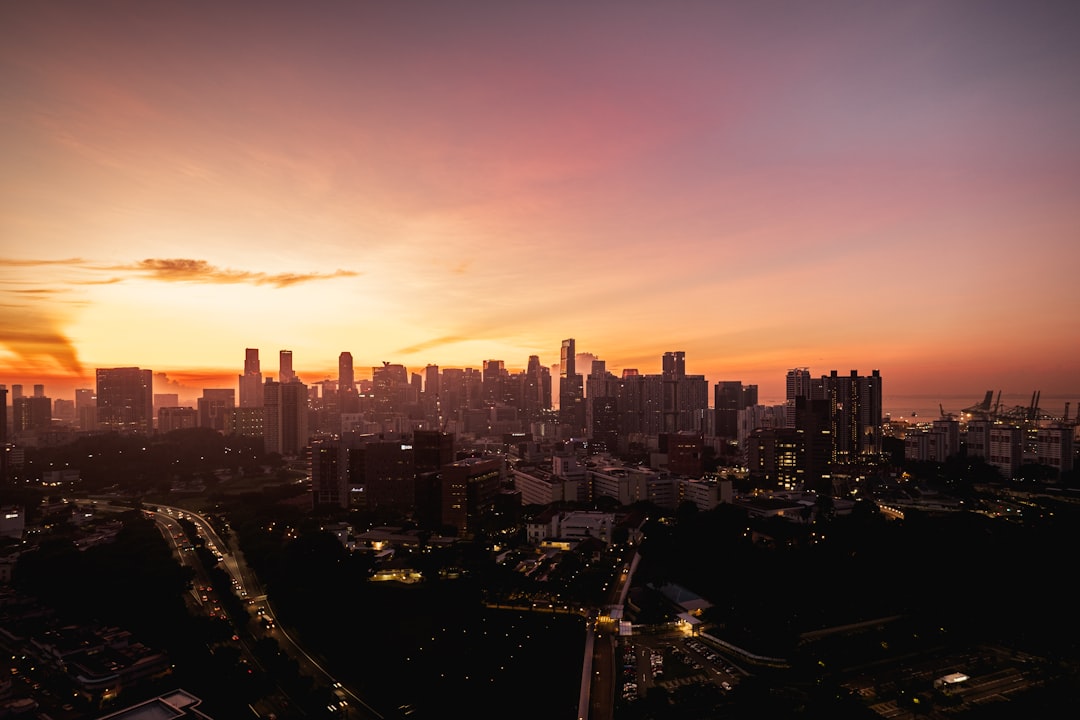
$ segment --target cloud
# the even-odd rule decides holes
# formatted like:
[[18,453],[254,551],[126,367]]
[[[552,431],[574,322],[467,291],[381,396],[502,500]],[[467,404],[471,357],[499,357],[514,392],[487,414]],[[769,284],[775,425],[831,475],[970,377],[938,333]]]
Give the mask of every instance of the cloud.
[[160,259],[150,258],[131,265],[114,266],[105,269],[113,272],[122,271],[133,272],[141,277],[168,282],[192,282],[214,284],[226,284],[249,283],[257,285],[272,285],[276,287],[286,287],[297,284],[319,280],[357,276],[355,271],[338,270],[333,273],[284,273],[272,274],[216,267],[204,260],[179,258],[169,259]]
[[476,336],[462,335],[445,335],[430,340],[407,347],[396,350],[395,354],[409,355],[418,353],[444,345],[453,344],[477,339]]
[[78,375],[83,374],[83,368],[73,343],[57,326],[57,321],[45,314],[35,312],[31,307],[19,307],[19,313],[0,313],[0,343],[5,347],[24,365],[24,369],[42,369],[56,364],[66,372]]
[[[313,281],[355,276],[360,273],[340,269],[332,273],[268,273],[221,268],[199,259],[146,259],[132,264],[102,265],[82,258],[48,259],[21,259],[0,257],[0,346],[10,352],[20,369],[40,371],[58,367],[68,373],[81,375],[83,371],[74,343],[63,330],[69,321],[72,308],[85,305],[87,301],[70,295],[72,288],[90,285],[117,284],[134,277],[166,282],[183,282],[221,284],[247,283],[282,288]],[[52,267],[46,279],[25,270]]]

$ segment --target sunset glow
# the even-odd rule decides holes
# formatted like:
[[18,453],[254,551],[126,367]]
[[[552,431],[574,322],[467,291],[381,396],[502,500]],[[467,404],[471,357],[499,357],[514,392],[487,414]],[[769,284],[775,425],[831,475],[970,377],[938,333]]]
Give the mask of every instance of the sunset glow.
[[165,374],[193,397],[204,387],[235,387],[246,347],[260,348],[270,375],[279,349],[290,349],[303,381],[336,377],[339,352],[352,352],[359,373],[386,360],[408,366],[479,367],[489,358],[523,369],[530,354],[556,365],[564,337],[619,371],[657,372],[664,351],[685,350],[689,373],[759,384],[763,400],[782,396],[786,369],[882,371],[886,395],[923,393],[980,398],[986,390],[1080,398],[1080,316],[1076,280],[1080,259],[1080,5],[1069,2],[617,2],[317,2],[306,3],[17,2],[0,7],[0,384],[44,382],[54,396],[92,385],[95,367],[138,366]]

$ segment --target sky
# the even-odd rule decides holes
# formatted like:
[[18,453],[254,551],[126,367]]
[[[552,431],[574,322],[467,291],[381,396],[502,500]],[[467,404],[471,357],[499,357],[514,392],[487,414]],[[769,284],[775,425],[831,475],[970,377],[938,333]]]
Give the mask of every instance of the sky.
[[1080,42],[1080,2],[998,1],[507,1],[115,2],[0,3],[0,383],[43,383],[53,398],[90,386],[97,367],[140,366],[162,374],[161,392],[235,386],[246,348],[260,348],[264,374],[276,374],[278,350],[290,349],[302,381],[335,378],[339,353],[351,352],[359,375],[383,362],[480,368],[490,358],[524,369],[531,354],[554,366],[566,337],[614,371],[659,372],[663,352],[684,351],[688,373],[758,385],[761,399],[782,398],[786,370],[808,366],[813,374],[881,371],[885,398],[915,394],[981,399],[986,390],[1080,398]]

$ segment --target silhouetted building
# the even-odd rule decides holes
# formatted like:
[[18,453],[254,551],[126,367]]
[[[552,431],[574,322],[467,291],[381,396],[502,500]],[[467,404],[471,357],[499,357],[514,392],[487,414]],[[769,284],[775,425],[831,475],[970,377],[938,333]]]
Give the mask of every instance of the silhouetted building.
[[159,433],[166,433],[174,430],[194,428],[198,426],[198,412],[195,408],[178,406],[176,407],[163,407],[158,410],[158,422],[157,424]]
[[293,356],[291,350],[279,350],[279,373],[278,382],[283,383],[293,382],[296,378],[293,368]]
[[443,525],[456,528],[457,537],[468,538],[474,537],[478,529],[482,527],[486,517],[494,515],[497,496],[500,492],[504,473],[504,465],[501,459],[466,458],[443,467],[441,471],[442,513],[441,520]]
[[243,408],[262,407],[263,399],[263,380],[260,367],[259,353],[258,349],[247,348],[245,352],[245,360],[244,373],[238,377],[239,385],[239,407]]
[[585,436],[586,432],[583,377],[576,370],[576,344],[573,338],[563,340],[560,353],[559,414],[561,436],[565,439]]
[[701,477],[704,473],[704,439],[702,434],[689,431],[684,431],[666,435],[667,442],[668,470],[672,473],[689,477]]
[[51,398],[35,394],[34,396],[24,396],[17,399],[12,403],[13,409],[13,432],[18,433],[32,431],[47,430],[51,426],[52,418]]
[[85,431],[89,431],[94,430],[97,426],[97,402],[95,390],[86,388],[80,388],[75,390],[75,410],[77,423],[80,430]]
[[153,429],[153,412],[152,371],[133,367],[100,369],[96,370],[97,419],[100,428],[122,432],[135,432],[150,433]]
[[720,381],[714,385],[715,434],[719,437],[730,440],[737,440],[739,432],[739,412],[757,404],[757,385],[744,386],[740,381]]
[[881,378],[878,370],[873,370],[870,376],[861,376],[853,369],[848,376],[841,376],[834,370],[830,375],[822,377],[823,395],[829,403],[833,426],[834,462],[854,462],[867,457],[880,455],[882,432],[882,391]]
[[446,465],[454,461],[455,455],[455,435],[437,430],[418,430],[413,433],[413,443],[415,468],[417,473],[436,472]]
[[219,432],[224,432],[226,425],[226,416],[235,408],[235,391],[230,388],[204,389],[202,397],[197,398],[198,426],[213,429]]
[[785,419],[786,427],[792,428],[796,427],[796,398],[802,397],[809,399],[811,395],[811,380],[808,368],[796,368],[788,371],[786,378],[786,406]]
[[8,461],[8,452],[7,448],[8,436],[8,390],[5,385],[0,385],[0,483],[7,481]]
[[278,453],[283,456],[299,456],[308,444],[308,387],[299,381],[283,383],[268,380],[264,384],[264,429],[265,449],[267,453]]
[[337,390],[338,398],[338,409],[340,413],[359,413],[360,403],[355,377],[352,354],[348,352],[342,352],[339,356],[339,364]]

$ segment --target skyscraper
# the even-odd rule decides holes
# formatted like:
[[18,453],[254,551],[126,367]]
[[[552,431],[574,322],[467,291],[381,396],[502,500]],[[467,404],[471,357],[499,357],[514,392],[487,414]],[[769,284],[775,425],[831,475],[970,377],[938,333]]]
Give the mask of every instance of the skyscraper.
[[559,416],[562,436],[566,439],[572,437],[583,437],[586,431],[583,377],[576,372],[576,348],[575,339],[563,340],[560,355]]
[[339,354],[338,397],[338,407],[340,413],[355,413],[359,411],[359,397],[355,381],[353,358],[350,352],[345,351]]
[[789,370],[786,377],[785,427],[796,428],[796,398],[802,397],[809,399],[811,395],[811,382],[809,369],[804,367]]
[[278,382],[283,383],[289,383],[296,379],[293,369],[292,350],[281,350],[279,354],[279,375]]
[[835,370],[822,378],[822,384],[832,420],[832,431],[835,445],[834,462],[853,462],[864,456],[881,453],[882,423],[882,393],[881,378],[878,370],[873,370],[870,376],[861,376],[853,369],[848,376],[839,376]]
[[245,352],[245,359],[244,374],[239,376],[239,407],[245,408],[263,407],[263,383],[260,365],[258,349],[248,348]]
[[96,370],[97,419],[100,427],[121,432],[141,432],[150,433],[153,429],[153,410],[152,371],[133,367],[123,368],[100,368]]
[[299,381],[280,383],[268,379],[264,385],[264,429],[265,449],[267,453],[275,452],[283,456],[299,456],[308,443],[308,387]]
[[198,426],[213,429],[224,433],[226,424],[226,417],[235,407],[235,393],[231,388],[221,389],[208,389],[203,389],[203,396],[197,399],[198,421]]
[[339,391],[350,389],[355,390],[355,380],[352,354],[346,351],[339,354],[339,364],[338,387]]
[[7,441],[8,432],[7,421],[7,413],[8,403],[7,401],[8,391],[5,385],[0,385],[0,483],[5,482],[7,478],[7,464],[8,460]]

